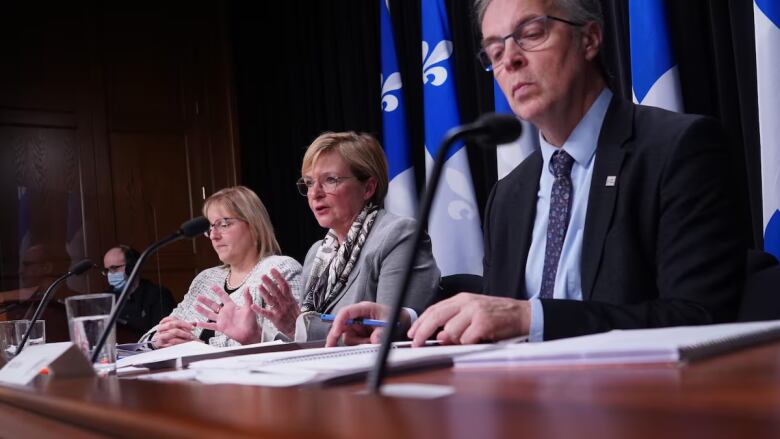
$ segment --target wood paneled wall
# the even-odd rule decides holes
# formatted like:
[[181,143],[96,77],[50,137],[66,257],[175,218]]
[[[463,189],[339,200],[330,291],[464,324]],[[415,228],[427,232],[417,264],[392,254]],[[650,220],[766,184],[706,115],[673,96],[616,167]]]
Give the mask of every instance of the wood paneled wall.
[[[20,246],[43,244],[54,274],[63,272],[71,262],[88,256],[101,266],[103,253],[116,243],[126,243],[140,250],[176,230],[183,221],[200,214],[203,196],[238,182],[236,164],[238,155],[230,57],[223,5],[213,0],[151,2],[8,2],[0,16],[0,267],[0,292],[19,286]],[[181,299],[195,273],[218,262],[207,239],[199,238],[165,247],[145,266],[144,276],[171,289],[176,297]],[[95,269],[88,277],[69,283],[65,293],[103,290],[108,286]]]

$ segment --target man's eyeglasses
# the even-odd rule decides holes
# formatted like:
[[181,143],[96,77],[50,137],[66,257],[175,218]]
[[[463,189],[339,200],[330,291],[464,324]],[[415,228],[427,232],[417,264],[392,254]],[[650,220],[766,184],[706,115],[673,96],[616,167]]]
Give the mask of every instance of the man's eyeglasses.
[[509,34],[503,37],[496,37],[485,39],[482,43],[483,48],[479,52],[477,56],[481,64],[486,71],[491,71],[502,62],[504,56],[506,40],[510,38],[523,50],[527,51],[531,51],[538,48],[548,39],[550,32],[551,20],[558,21],[569,25],[578,27],[584,25],[584,23],[578,23],[557,17],[553,16],[544,15],[535,17],[521,23]]
[[301,177],[296,183],[299,193],[306,198],[310,189],[314,187],[315,183],[318,181],[324,192],[328,193],[332,193],[338,186],[344,180],[355,178],[354,176],[343,176],[323,175],[316,180],[309,177]]
[[218,220],[211,224],[208,229],[204,234],[209,239],[213,231],[218,231],[220,235],[228,231],[232,225],[236,223],[244,220],[240,218],[232,217],[226,217]]
[[107,276],[108,272],[115,273],[124,270],[126,264],[122,264],[120,265],[114,265],[107,267],[103,268],[100,272],[103,276]]

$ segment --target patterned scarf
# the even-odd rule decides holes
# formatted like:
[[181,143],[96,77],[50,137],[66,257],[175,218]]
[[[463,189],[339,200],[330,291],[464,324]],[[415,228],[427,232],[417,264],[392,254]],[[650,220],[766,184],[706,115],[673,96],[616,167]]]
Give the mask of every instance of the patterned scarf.
[[315,311],[319,313],[324,312],[331,303],[339,294],[344,287],[350,274],[356,263],[361,251],[378,213],[378,206],[369,202],[361,211],[351,226],[344,242],[340,246],[334,230],[329,230],[315,256],[306,288],[305,298],[301,306],[301,312]]

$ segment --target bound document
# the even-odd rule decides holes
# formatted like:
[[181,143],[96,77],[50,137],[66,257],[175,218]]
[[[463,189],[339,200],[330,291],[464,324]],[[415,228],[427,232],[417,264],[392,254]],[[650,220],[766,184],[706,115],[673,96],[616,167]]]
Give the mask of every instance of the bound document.
[[553,366],[619,364],[672,363],[691,361],[736,350],[745,347],[780,339],[780,321],[756,322],[633,330],[614,330],[609,332],[546,342],[509,345],[493,350],[456,357],[454,361],[457,368],[468,368],[492,366]]

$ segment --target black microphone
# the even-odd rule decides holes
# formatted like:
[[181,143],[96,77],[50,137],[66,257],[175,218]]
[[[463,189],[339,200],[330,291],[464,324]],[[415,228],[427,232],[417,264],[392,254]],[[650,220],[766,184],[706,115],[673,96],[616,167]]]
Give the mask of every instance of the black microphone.
[[160,248],[172,242],[186,238],[193,238],[203,233],[209,229],[210,224],[207,218],[201,216],[190,220],[182,224],[177,232],[151,245],[141,253],[112,311],[97,343],[95,346],[91,360],[93,364],[97,361],[111,331],[121,311],[129,297],[129,289],[136,279],[144,262],[149,256]]
[[54,281],[45,292],[30,321],[29,327],[26,330],[16,351],[16,355],[20,354],[33,329],[34,324],[38,321],[49,302],[56,288],[59,284],[70,276],[79,275],[94,267],[94,263],[89,259],[85,259],[72,266],[72,268],[66,273]]
[[[478,118],[475,122],[450,129],[446,134],[437,152],[429,180],[421,201],[417,222],[417,226],[412,239],[414,250],[410,256],[400,284],[400,288],[396,292],[390,314],[387,322],[398,322],[409,285],[410,275],[413,268],[420,243],[429,218],[433,200],[440,178],[446,155],[456,140],[473,140],[484,147],[493,147],[497,144],[508,143],[519,137],[522,131],[522,124],[514,115],[501,115],[489,113]],[[386,371],[386,362],[392,342],[401,325],[391,324],[383,332],[381,345],[375,364],[368,377],[368,393],[378,393]]]
[[517,139],[520,135],[522,131],[522,125],[516,116],[509,114],[486,113],[478,118],[475,122],[450,129],[445,135],[445,142],[452,137],[466,137],[471,139],[481,146],[491,147],[492,145],[508,143]]

